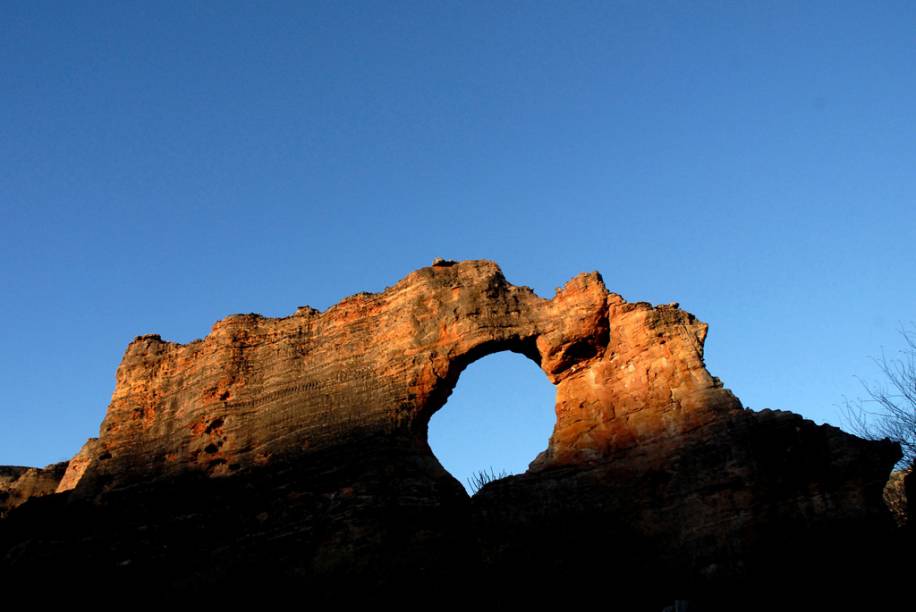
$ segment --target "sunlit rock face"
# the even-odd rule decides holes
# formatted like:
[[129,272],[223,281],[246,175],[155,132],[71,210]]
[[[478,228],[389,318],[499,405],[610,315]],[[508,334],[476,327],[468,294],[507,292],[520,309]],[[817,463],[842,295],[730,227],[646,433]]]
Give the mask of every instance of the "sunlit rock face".
[[557,388],[557,424],[546,451],[535,460],[534,469],[587,462],[650,439],[680,435],[720,415],[742,411],[738,400],[705,370],[701,354],[707,326],[673,305],[654,308],[644,303],[630,304],[606,289],[598,273],[583,274],[570,281],[549,301],[507,282],[496,265],[487,261],[445,262],[417,271],[380,294],[358,294],[321,313],[305,306],[289,317],[274,320],[256,315],[235,315],[217,323],[205,339],[185,345],[162,341],[158,336],[141,336],[131,343],[118,370],[116,387],[98,439],[90,451],[95,459],[84,466],[82,490],[93,495],[141,479],[147,480],[194,470],[215,477],[340,445],[354,436],[378,435],[423,447],[429,417],[442,406],[465,366],[482,356],[501,350],[519,351],[537,362]]
[[0,466],[0,518],[4,517],[13,509],[21,505],[30,498],[44,496],[55,492],[68,465],[67,461],[40,468],[17,466]]
[[[306,584],[318,590],[354,580],[384,591],[418,578],[428,587],[498,569],[508,574],[569,576],[591,574],[597,557],[624,582],[665,575],[671,588],[701,589],[728,580],[765,580],[783,571],[767,564],[777,540],[795,553],[789,566],[810,558],[809,536],[822,540],[856,534],[847,554],[882,539],[889,523],[880,493],[899,452],[891,443],[867,442],[786,412],[750,412],[705,369],[702,350],[708,326],[674,305],[631,303],[606,289],[599,273],[580,274],[547,299],[507,281],[496,264],[488,261],[440,262],[412,273],[382,293],[354,295],[323,312],[304,306],[285,319],[236,314],[216,323],[207,338],[183,345],[144,335],[130,343],[117,372],[115,391],[98,435],[75,456],[53,495],[30,511],[28,503],[3,523],[0,545],[18,548],[2,562],[23,576],[44,562],[72,568],[78,556],[92,560],[81,567],[131,580],[137,563],[171,588],[184,589],[197,580],[221,583],[237,576],[292,588]],[[492,483],[471,500],[435,459],[425,439],[430,416],[444,406],[463,369],[474,360],[506,349],[532,358],[556,386],[556,424],[547,446],[525,474]],[[41,512],[59,523],[52,538],[30,516]],[[669,595],[663,588],[649,597],[653,605]]]

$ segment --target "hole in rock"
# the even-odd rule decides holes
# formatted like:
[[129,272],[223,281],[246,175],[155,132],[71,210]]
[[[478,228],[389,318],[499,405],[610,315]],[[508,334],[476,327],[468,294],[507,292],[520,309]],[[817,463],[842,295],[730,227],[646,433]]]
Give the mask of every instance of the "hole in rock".
[[555,388],[533,361],[517,353],[501,352],[483,358],[471,364],[462,372],[455,388],[444,406],[431,416],[428,432],[429,445],[439,462],[473,495],[482,472],[485,480],[491,475],[524,473],[538,454],[546,448],[555,423]]

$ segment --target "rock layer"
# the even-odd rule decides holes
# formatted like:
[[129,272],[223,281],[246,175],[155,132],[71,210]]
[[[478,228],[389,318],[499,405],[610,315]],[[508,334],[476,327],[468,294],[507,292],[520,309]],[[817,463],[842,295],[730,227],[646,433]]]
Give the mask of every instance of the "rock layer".
[[68,466],[68,462],[63,462],[40,468],[17,466],[0,466],[0,518],[5,517],[10,511],[26,502],[29,498],[47,495],[55,492]]
[[[6,569],[26,573],[50,559],[70,567],[80,558],[93,571],[124,574],[141,558],[144,570],[174,588],[201,580],[224,584],[240,570],[267,583],[330,589],[336,580],[393,588],[420,580],[428,587],[495,568],[510,574],[573,576],[612,548],[617,581],[633,581],[653,572],[679,588],[778,575],[768,564],[777,540],[813,563],[805,547],[846,534],[867,534],[850,551],[883,539],[891,523],[880,492],[900,451],[893,444],[868,442],[788,413],[749,411],[705,369],[702,350],[708,326],[675,305],[631,303],[608,291],[598,273],[580,274],[547,300],[508,282],[494,262],[435,262],[380,293],[352,295],[323,313],[305,306],[283,319],[237,314],[216,323],[207,338],[181,346],[153,335],[137,337],[128,347],[117,373],[115,392],[99,433],[74,458],[56,496],[28,511],[28,504],[1,525]],[[489,484],[472,501],[433,456],[426,439],[428,420],[446,401],[465,366],[484,356],[505,349],[531,358],[557,387],[557,421],[547,446],[525,474]],[[38,517],[54,520],[58,531],[49,536]]]
[[115,391],[86,472],[84,491],[94,494],[142,479],[149,480],[194,469],[216,477],[338,445],[354,435],[378,433],[424,446],[428,418],[443,405],[464,367],[485,354],[511,349],[533,359],[557,387],[557,424],[546,451],[533,463],[536,470],[590,461],[654,438],[676,436],[722,414],[742,410],[738,400],[705,370],[701,354],[707,326],[673,305],[654,308],[644,303],[630,304],[606,289],[598,273],[579,275],[546,301],[527,288],[510,285],[495,264],[488,262],[443,263],[415,272],[381,294],[356,294],[321,314],[306,306],[282,320],[239,314],[218,322],[206,339],[186,345],[165,342],[158,336],[141,336],[131,343],[118,370]]

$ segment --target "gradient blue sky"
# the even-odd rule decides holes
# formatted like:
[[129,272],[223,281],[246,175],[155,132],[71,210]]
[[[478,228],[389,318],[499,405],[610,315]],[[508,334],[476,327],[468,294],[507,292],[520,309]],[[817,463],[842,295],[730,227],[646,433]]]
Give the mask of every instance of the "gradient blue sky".
[[[706,364],[751,408],[789,408],[819,422],[838,422],[842,397],[862,395],[855,376],[878,377],[868,356],[900,348],[897,323],[916,319],[916,211],[916,5],[912,2],[272,2],[5,2],[0,3],[0,384],[0,463],[41,465],[70,457],[99,428],[124,348],[136,334],[155,333],[179,342],[205,336],[215,321],[235,311],[284,316],[305,303],[323,310],[349,293],[381,290],[436,257],[496,259],[511,282],[528,285],[546,297],[576,273],[598,269],[611,289],[634,301],[677,302],[710,324]],[[481,466],[518,471],[545,446],[551,423],[552,390],[534,365],[512,355],[487,357],[467,370],[444,412],[433,419],[432,446],[460,479]]]

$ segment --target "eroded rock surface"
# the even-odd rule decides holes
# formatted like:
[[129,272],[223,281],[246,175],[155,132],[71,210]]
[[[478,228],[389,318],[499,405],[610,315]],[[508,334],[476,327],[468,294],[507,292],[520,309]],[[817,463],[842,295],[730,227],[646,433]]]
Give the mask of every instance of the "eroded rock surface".
[[[893,525],[880,495],[899,451],[893,444],[868,442],[786,412],[750,412],[704,368],[703,346],[708,326],[675,305],[633,304],[608,291],[598,273],[577,275],[548,300],[508,282],[494,262],[435,262],[378,294],[355,294],[322,313],[304,306],[285,319],[236,314],[217,323],[205,339],[181,346],[152,335],[138,337],[128,347],[117,373],[115,392],[99,433],[74,459],[56,494],[2,523],[5,569],[25,574],[48,562],[71,568],[79,557],[84,567],[128,581],[152,574],[171,589],[244,578],[270,584],[330,590],[332,585],[358,583],[385,590],[419,582],[431,587],[497,569],[508,574],[560,578],[593,573],[600,558],[621,584],[655,575],[671,588],[689,589],[735,581],[761,581],[784,575],[769,563],[775,554],[818,563],[829,553],[838,564],[886,537]],[[534,459],[528,473],[489,484],[472,501],[432,455],[426,437],[430,416],[444,405],[462,370],[476,359],[501,350],[520,352],[536,362],[557,388],[557,422],[546,449]],[[846,556],[823,543],[852,533]],[[654,606],[668,595],[663,587],[648,599]]]
[[415,272],[381,294],[358,294],[321,313],[305,306],[287,318],[271,319],[253,315],[235,315],[217,323],[205,339],[186,345],[165,342],[158,336],[141,336],[131,343],[118,370],[115,392],[83,478],[91,495],[134,482],[195,470],[215,477],[339,445],[353,435],[378,434],[409,439],[422,447],[430,415],[442,406],[464,367],[477,358],[501,350],[520,351],[536,361],[557,388],[557,424],[547,450],[533,463],[536,470],[594,460],[653,438],[677,436],[720,415],[742,411],[738,400],[705,370],[701,354],[707,326],[673,305],[654,308],[645,303],[631,304],[608,292],[597,273],[579,275],[548,301],[507,282],[496,265],[489,262],[442,263]]
[[55,492],[68,466],[68,462],[63,462],[40,468],[17,466],[0,466],[0,518],[5,517],[12,509],[21,505],[30,498],[44,496]]
[[54,492],[60,493],[72,490],[78,483],[89,466],[97,455],[98,438],[90,438],[83,446],[80,450],[66,465],[66,469]]

